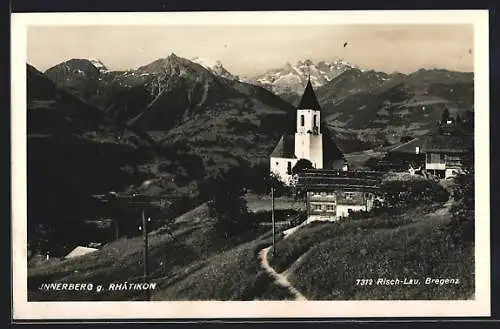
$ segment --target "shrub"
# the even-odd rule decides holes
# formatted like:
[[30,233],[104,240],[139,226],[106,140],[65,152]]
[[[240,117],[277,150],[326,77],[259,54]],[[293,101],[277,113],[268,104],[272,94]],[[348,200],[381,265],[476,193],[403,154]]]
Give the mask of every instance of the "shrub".
[[241,178],[245,180],[246,184],[245,185],[255,193],[260,194],[265,194],[269,193],[271,187],[269,175],[269,162],[260,162],[252,166],[246,166],[247,170],[241,174]]
[[268,185],[269,191],[273,186],[274,190],[274,197],[278,197],[286,195],[291,195],[292,193],[292,188],[288,186],[285,185],[285,184],[279,176],[273,173],[271,173],[268,177]]
[[371,213],[368,211],[356,211],[352,212],[349,212],[349,214],[348,219],[352,220],[356,220],[365,219],[371,217]]
[[241,181],[238,181],[237,169],[232,169],[226,172],[221,172],[215,177],[209,179],[203,184],[200,193],[208,199],[208,204],[211,216],[217,218],[215,229],[217,234],[223,235],[227,238],[233,235],[244,233],[255,229],[255,223],[252,222],[249,215],[246,201],[243,196],[244,192]]
[[454,239],[466,243],[473,243],[475,235],[475,202],[474,179],[473,152],[469,152],[469,156],[464,157],[464,171],[454,178],[456,184],[453,190],[453,197],[456,201],[449,211],[453,214],[453,219],[449,225],[450,230]]
[[314,169],[314,168],[311,162],[307,159],[299,159],[295,165],[292,169],[292,174],[297,174],[304,170],[309,169]]
[[449,198],[449,192],[443,187],[434,181],[426,180],[416,180],[400,181],[394,180],[392,181],[386,181],[381,184],[380,192],[384,201],[382,207],[385,208],[399,209],[403,210],[420,204],[432,202],[446,202]]

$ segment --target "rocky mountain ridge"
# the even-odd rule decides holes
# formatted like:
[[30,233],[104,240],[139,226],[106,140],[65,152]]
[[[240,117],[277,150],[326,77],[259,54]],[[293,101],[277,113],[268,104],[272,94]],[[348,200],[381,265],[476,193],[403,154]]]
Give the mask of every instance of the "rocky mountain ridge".
[[278,95],[285,94],[294,94],[301,95],[309,77],[314,88],[318,88],[331,81],[339,75],[349,69],[357,67],[356,66],[343,60],[313,62],[313,60],[305,59],[293,64],[288,62],[282,67],[270,70],[254,77],[247,78],[247,81],[262,86]]
[[[473,73],[422,69],[409,74],[380,72],[359,68],[343,60],[313,62],[309,60],[302,60],[251,79],[238,77],[226,70],[220,61],[213,61],[197,57],[188,59],[171,54],[134,70],[124,71],[112,71],[92,69],[91,65],[82,65],[82,60],[72,60],[58,65],[63,73],[54,74],[55,68],[46,71],[47,75],[59,86],[83,96],[83,100],[100,107],[113,117],[126,122],[140,122],[150,130],[167,130],[184,122],[193,122],[195,116],[203,116],[216,109],[225,108],[224,103],[230,98],[254,98],[256,94],[273,101],[265,103],[275,109],[284,106],[291,112],[288,102],[296,106],[309,75],[323,110],[322,118],[340,140],[358,140],[358,146],[347,143],[344,148],[348,151],[352,148],[365,147],[396,141],[403,134],[417,135],[430,131],[443,110],[447,107],[454,115],[473,110]],[[265,90],[274,90],[286,103]]]

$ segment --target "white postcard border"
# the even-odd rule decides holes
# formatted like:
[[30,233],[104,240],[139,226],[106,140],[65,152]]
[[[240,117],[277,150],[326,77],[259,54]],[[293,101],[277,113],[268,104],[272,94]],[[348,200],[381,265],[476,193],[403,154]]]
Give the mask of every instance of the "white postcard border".
[[[12,91],[11,115],[12,157],[12,280],[13,316],[14,320],[31,319],[119,319],[136,318],[155,319],[226,318],[306,318],[409,317],[490,316],[490,258],[489,133],[489,33],[488,10],[407,11],[363,11],[246,12],[150,13],[25,13],[12,15],[11,81]],[[27,46],[26,27],[32,25],[205,25],[302,25],[325,24],[432,24],[474,24],[475,115],[476,229],[475,259],[476,263],[476,300],[466,301],[268,301],[229,302],[215,301],[147,302],[27,302],[27,228],[26,127],[26,72]]]

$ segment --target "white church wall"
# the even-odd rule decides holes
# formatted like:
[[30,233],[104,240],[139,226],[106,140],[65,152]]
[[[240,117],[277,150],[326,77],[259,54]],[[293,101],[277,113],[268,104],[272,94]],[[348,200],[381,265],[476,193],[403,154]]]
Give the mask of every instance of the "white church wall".
[[298,160],[299,159],[283,158],[271,157],[270,162],[270,172],[278,176],[286,185],[290,185],[292,181],[292,175],[288,174],[288,170],[290,166],[290,171],[294,167]]
[[[279,177],[285,184],[290,185],[293,181],[293,176],[289,173],[299,159],[306,159],[310,161],[316,169],[321,169],[324,167],[323,158],[323,144],[321,130],[321,114],[319,109],[314,110],[312,109],[303,108],[297,110],[296,129],[295,137],[294,154],[296,158],[292,159],[288,158],[270,157],[270,171]],[[315,104],[309,105],[305,102],[303,107],[316,106]],[[305,92],[312,87],[312,85],[308,85]]]
[[303,133],[296,133],[295,136],[295,154],[297,158],[301,158],[310,160],[311,157],[310,154],[311,134]]
[[314,167],[318,169],[323,169],[323,155],[322,134],[315,135],[306,133],[307,134],[297,133],[295,135],[295,154],[297,158],[307,159],[311,161]]
[[323,151],[322,138],[322,134],[318,134],[320,135],[312,135],[310,141],[310,160],[313,164],[314,167],[318,169],[322,169],[323,167]]

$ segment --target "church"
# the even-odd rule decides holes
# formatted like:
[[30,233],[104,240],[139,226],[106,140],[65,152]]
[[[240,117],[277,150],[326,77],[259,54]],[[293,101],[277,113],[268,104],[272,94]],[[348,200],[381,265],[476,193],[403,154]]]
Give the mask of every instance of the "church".
[[282,135],[277,145],[271,154],[270,159],[270,172],[275,175],[288,186],[293,182],[292,169],[300,159],[306,159],[310,161],[315,169],[332,169],[339,166],[339,162],[343,166],[343,155],[335,144],[330,140],[323,140],[323,135],[321,125],[321,108],[318,101],[310,80],[309,79],[297,109],[296,118],[296,126],[295,133],[286,133]]

